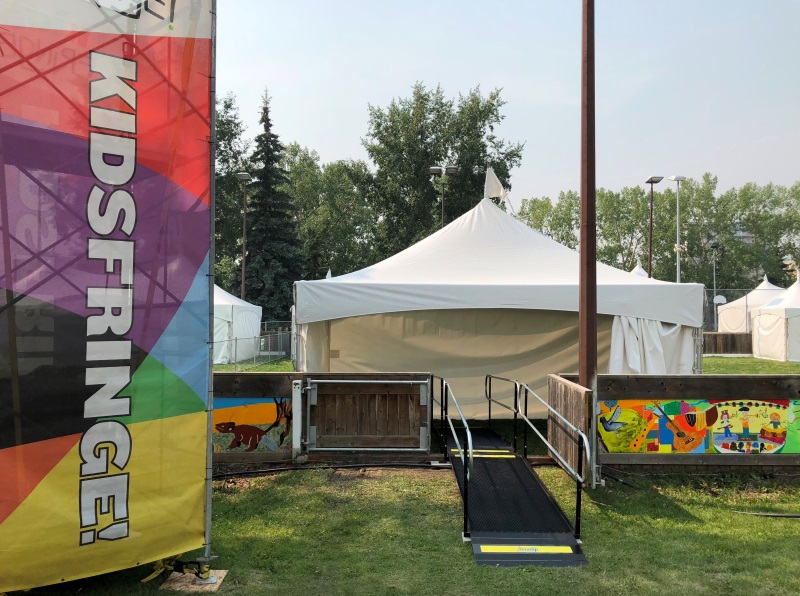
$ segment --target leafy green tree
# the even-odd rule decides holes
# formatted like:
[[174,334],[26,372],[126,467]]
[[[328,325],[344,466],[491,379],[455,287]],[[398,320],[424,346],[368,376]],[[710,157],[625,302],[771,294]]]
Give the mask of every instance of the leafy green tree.
[[246,299],[264,307],[263,316],[268,320],[288,320],[293,299],[293,283],[301,277],[304,268],[302,249],[298,237],[294,210],[290,196],[286,191],[287,175],[280,165],[283,147],[273,129],[270,113],[270,97],[264,92],[260,121],[262,132],[255,138],[255,150],[253,154],[253,181],[250,186],[247,220],[247,253],[245,279],[245,291]]
[[762,186],[749,183],[738,189],[731,189],[719,196],[715,196],[716,178],[707,173],[699,183],[692,181],[681,189],[681,210],[687,197],[688,216],[685,224],[688,254],[686,258],[687,273],[682,275],[683,281],[697,281],[711,288],[713,281],[713,242],[718,243],[716,270],[717,288],[752,288],[765,273],[774,280],[785,285],[792,283],[794,278],[785,274],[782,261],[785,255],[797,256],[800,245],[797,184],[791,189],[770,184]]
[[[698,181],[687,179],[681,186],[681,244],[685,247],[681,263],[681,281],[702,283],[711,288],[716,268],[717,288],[753,288],[765,273],[774,281],[787,285],[795,280],[783,270],[783,256],[800,257],[800,182],[789,189],[771,184],[760,186],[751,183],[718,195],[717,178],[707,173]],[[602,189],[597,190],[597,253],[599,261],[624,270],[631,270],[638,259],[646,269],[650,245],[649,229],[650,193],[647,187],[626,188],[618,192]],[[571,248],[577,248],[580,199],[576,192],[561,192],[555,205],[546,198],[524,200],[517,218]],[[677,194],[670,184],[653,193],[653,278],[674,281],[676,276],[676,240]]]
[[619,193],[605,189],[598,189],[596,194],[597,220],[597,256],[599,261],[623,270],[630,271],[636,264],[638,258],[647,269],[649,225],[649,194],[639,187],[625,187]]
[[[412,89],[412,97],[393,100],[387,108],[370,106],[368,132],[363,143],[377,170],[374,177],[374,211],[376,222],[374,238],[375,259],[385,258],[407,247],[440,228],[442,186],[444,191],[444,218],[446,224],[462,214],[481,201],[486,169],[491,166],[506,188],[510,188],[508,171],[520,163],[523,145],[504,141],[495,135],[494,128],[504,119],[500,111],[504,103],[498,89],[483,97],[478,87],[454,101],[446,98],[440,87],[430,90],[418,82]],[[429,168],[438,165],[456,165],[461,169],[456,176],[444,176],[435,185],[431,183]]]
[[515,218],[529,226],[545,234],[551,235],[549,227],[549,220],[554,206],[548,197],[537,198],[537,196],[530,199],[522,199],[521,204]]
[[527,199],[523,199],[519,210],[515,217],[522,222],[547,235],[557,242],[573,249],[577,248],[578,243],[580,211],[580,196],[574,191],[561,191],[555,204],[547,197]]
[[372,252],[372,235],[375,219],[371,206],[372,192],[372,175],[364,161],[339,161],[321,166],[318,154],[296,144],[289,144],[283,154],[283,165],[287,172],[287,190],[293,198],[297,213],[299,237],[303,245],[307,277],[312,279],[324,277],[329,268],[334,275],[342,275],[374,263]]
[[239,294],[238,280],[240,275],[236,270],[239,266],[241,254],[242,220],[242,187],[235,173],[250,170],[249,143],[244,137],[244,125],[241,120],[233,93],[229,93],[217,99],[215,123],[216,128],[215,167],[215,279],[217,284],[235,295]]

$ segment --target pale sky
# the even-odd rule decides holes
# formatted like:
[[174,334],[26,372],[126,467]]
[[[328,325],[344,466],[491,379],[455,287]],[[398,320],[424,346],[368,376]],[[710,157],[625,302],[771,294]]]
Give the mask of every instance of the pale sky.
[[[525,143],[521,166],[512,171],[510,195],[515,204],[530,196],[557,198],[559,191],[580,189],[581,0],[444,1],[400,0],[218,0],[217,93],[234,92],[249,137],[257,135],[260,101],[265,87],[269,90],[274,128],[284,144],[296,142],[318,152],[323,162],[367,158],[361,142],[368,129],[368,105],[386,107],[393,98],[409,97],[417,80],[431,89],[440,84],[451,99],[479,85],[484,93],[501,86],[505,119],[498,131],[500,137]],[[800,177],[800,0],[596,0],[596,124],[597,186],[614,190],[642,184],[649,176],[678,174],[698,179],[707,171],[719,176],[719,192],[751,182],[793,185]]]

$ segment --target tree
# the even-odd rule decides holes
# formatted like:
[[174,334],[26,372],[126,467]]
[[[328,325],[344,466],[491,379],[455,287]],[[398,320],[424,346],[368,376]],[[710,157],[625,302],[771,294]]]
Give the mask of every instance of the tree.
[[345,160],[321,166],[318,154],[296,144],[289,144],[283,153],[282,163],[287,173],[287,191],[292,196],[297,213],[299,237],[302,243],[306,267],[305,277],[313,279],[324,277],[329,268],[336,275],[345,274],[372,264],[372,235],[375,218],[372,208],[372,175],[364,162]]
[[605,189],[598,189],[596,195],[597,231],[597,257],[599,261],[623,270],[631,271],[639,258],[646,270],[649,251],[649,193],[640,187],[625,187],[619,193]]
[[548,222],[550,234],[554,240],[570,248],[575,249],[578,245],[578,235],[580,220],[580,197],[576,191],[561,191]]
[[[752,288],[765,273],[774,280],[787,286],[795,280],[783,270],[783,256],[800,257],[800,182],[789,189],[775,185],[760,186],[750,183],[717,196],[717,178],[706,173],[700,181],[687,179],[681,185],[681,245],[687,247],[681,258],[681,281],[702,283],[711,288],[716,268],[717,288]],[[649,233],[650,192],[647,187],[625,188],[620,192],[597,189],[597,261],[625,270],[631,270],[638,258],[646,269],[650,246]],[[580,199],[575,191],[561,192],[555,205],[547,198],[523,200],[517,218],[571,248],[577,247]],[[653,193],[653,278],[674,281],[676,274],[676,240],[677,194],[669,185],[663,191]],[[715,268],[713,242],[718,244]]]
[[521,200],[521,207],[515,218],[547,235],[557,242],[575,250],[578,244],[578,232],[580,213],[580,196],[574,191],[561,191],[555,206],[548,197],[527,199]]
[[552,201],[547,197],[538,198],[534,197],[530,199],[522,199],[521,203],[515,218],[529,226],[549,236],[551,235],[551,231],[549,227],[549,222],[553,209]]
[[234,95],[230,93],[217,99],[215,123],[216,131],[215,164],[215,277],[217,285],[238,296],[237,280],[240,279],[236,270],[240,261],[242,229],[242,187],[235,173],[249,170],[251,166],[248,155],[250,145],[244,138],[244,126],[240,118]]
[[[451,221],[481,201],[486,168],[492,167],[506,188],[510,188],[508,171],[520,163],[523,145],[505,142],[494,134],[494,128],[504,119],[499,110],[504,104],[497,89],[484,98],[477,87],[455,101],[446,99],[440,86],[432,90],[417,82],[410,98],[394,100],[385,108],[370,106],[368,134],[362,142],[377,170],[374,177],[375,257],[379,259],[388,257],[427,236],[441,226],[441,206],[442,184],[444,189],[445,223]],[[441,178],[435,187],[430,180],[429,167],[437,165],[456,165],[461,169],[457,175]]]
[[270,97],[264,92],[260,121],[262,132],[255,138],[255,150],[253,154],[253,169],[254,181],[250,184],[247,220],[247,253],[245,279],[245,289],[246,299],[264,307],[263,316],[268,320],[287,320],[290,316],[290,308],[293,303],[293,283],[301,278],[303,270],[303,256],[297,233],[294,209],[289,195],[284,188],[287,182],[286,172],[279,166],[283,147],[273,130],[270,114]]

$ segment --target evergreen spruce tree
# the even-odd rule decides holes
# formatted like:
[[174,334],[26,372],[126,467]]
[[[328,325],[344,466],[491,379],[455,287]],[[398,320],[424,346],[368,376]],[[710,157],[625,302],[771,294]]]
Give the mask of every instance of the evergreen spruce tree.
[[270,98],[265,90],[260,121],[264,131],[255,138],[255,150],[252,158],[254,165],[252,172],[254,179],[248,190],[247,232],[245,274],[245,296],[247,300],[263,307],[263,317],[267,320],[289,320],[291,306],[293,302],[293,283],[300,279],[303,269],[302,251],[298,236],[291,197],[285,192],[286,174],[278,165],[283,147],[273,130],[269,108]]

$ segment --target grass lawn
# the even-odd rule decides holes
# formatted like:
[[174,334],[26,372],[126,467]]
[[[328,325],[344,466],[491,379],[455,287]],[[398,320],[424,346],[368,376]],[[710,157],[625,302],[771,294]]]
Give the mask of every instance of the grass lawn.
[[703,362],[703,374],[745,374],[749,375],[764,374],[789,374],[800,375],[800,363],[796,362],[782,362],[750,357],[704,357]]
[[294,366],[290,358],[283,358],[283,359],[271,362],[254,365],[250,363],[224,364],[218,364],[213,367],[214,372],[233,372],[237,371],[244,372],[294,372]]
[[[800,519],[750,516],[736,511],[800,513],[800,487],[754,477],[691,476],[635,478],[636,488],[609,481],[607,487],[584,493],[583,541],[590,565],[582,568],[495,568],[475,566],[470,547],[460,541],[462,505],[451,470],[369,469],[359,470],[307,470],[262,477],[215,481],[213,525],[215,568],[230,570],[219,593],[235,595],[378,595],[387,594],[485,595],[732,594],[792,595],[800,593],[800,562],[797,552]],[[37,590],[31,593],[130,594],[155,594],[163,577],[148,584],[137,583],[150,572],[150,566]],[[574,486],[557,467],[540,468],[539,472],[568,513],[573,505]]]
[[[800,476],[714,475],[622,476],[631,486],[608,480],[606,487],[584,491],[583,539],[589,565],[582,568],[495,568],[475,566],[470,546],[461,543],[462,507],[456,484],[450,469],[354,469],[294,471],[259,477],[214,481],[213,553],[219,557],[213,568],[230,570],[218,593],[234,595],[459,595],[562,595],[767,594],[776,596],[800,594],[800,519],[793,517],[763,517],[740,513],[800,514]],[[115,595],[156,593],[165,576],[143,585],[138,581],[150,573],[151,565],[51,587],[32,590],[31,594]],[[704,358],[705,374],[800,374],[800,365],[747,358]],[[558,467],[539,467],[539,473],[571,518],[574,511],[574,485]],[[292,371],[291,361],[285,360],[258,370]],[[200,555],[200,551],[184,555],[184,561]]]

